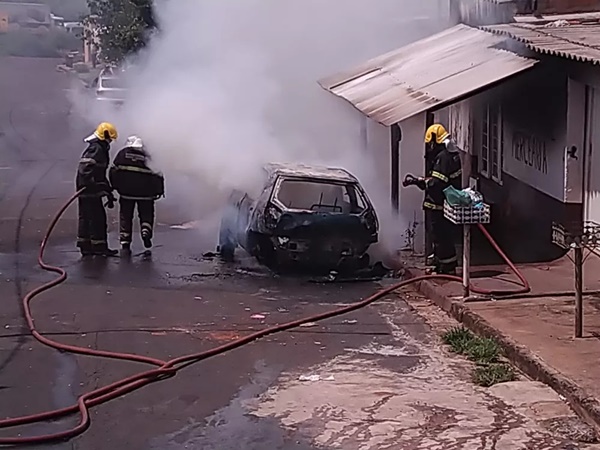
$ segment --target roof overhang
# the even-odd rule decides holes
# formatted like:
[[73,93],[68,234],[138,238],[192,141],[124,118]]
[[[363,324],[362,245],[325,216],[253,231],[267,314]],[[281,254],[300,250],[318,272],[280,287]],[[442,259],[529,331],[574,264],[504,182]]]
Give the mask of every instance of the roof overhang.
[[318,82],[324,89],[348,101],[364,114],[387,126],[394,124],[428,110],[449,104],[493,84],[533,67],[538,61],[496,47],[507,38],[461,24],[429,37],[375,58],[354,69],[322,79]]
[[600,24],[596,23],[585,24],[577,23],[573,24],[564,19],[545,24],[530,24],[522,23],[480,27],[484,30],[519,41],[532,50],[542,53],[594,64],[600,64]]

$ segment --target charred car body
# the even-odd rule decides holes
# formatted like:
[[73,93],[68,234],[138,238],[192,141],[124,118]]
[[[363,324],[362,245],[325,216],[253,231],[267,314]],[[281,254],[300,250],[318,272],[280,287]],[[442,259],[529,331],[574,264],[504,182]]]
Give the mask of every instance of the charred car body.
[[236,191],[231,194],[221,224],[219,239],[219,252],[225,259],[231,259],[237,246],[241,247],[263,264],[272,268],[301,268],[319,271],[327,270],[350,271],[361,269],[369,265],[368,248],[378,241],[379,224],[373,205],[357,179],[346,170],[340,169],[283,164],[270,164],[265,167],[265,181],[263,190],[254,198],[246,192]]

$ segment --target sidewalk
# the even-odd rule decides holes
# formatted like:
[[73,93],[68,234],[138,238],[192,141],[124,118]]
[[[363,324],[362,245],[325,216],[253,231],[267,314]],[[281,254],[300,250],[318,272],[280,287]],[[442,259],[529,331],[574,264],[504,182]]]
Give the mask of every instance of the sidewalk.
[[[573,408],[600,431],[600,311],[600,293],[592,292],[584,297],[584,338],[574,339],[574,295],[569,295],[574,289],[573,263],[568,259],[564,258],[549,264],[534,264],[518,266],[531,285],[533,292],[526,298],[462,302],[462,287],[460,283],[424,281],[418,284],[418,289],[435,303],[475,332],[497,338],[503,346],[509,358],[529,376],[545,383],[567,398]],[[500,266],[472,267],[473,285],[487,289],[517,289],[516,278],[507,267]],[[586,291],[600,291],[600,259],[592,254],[586,261],[584,269],[584,283]],[[409,259],[406,263],[409,277],[423,275],[423,269]]]

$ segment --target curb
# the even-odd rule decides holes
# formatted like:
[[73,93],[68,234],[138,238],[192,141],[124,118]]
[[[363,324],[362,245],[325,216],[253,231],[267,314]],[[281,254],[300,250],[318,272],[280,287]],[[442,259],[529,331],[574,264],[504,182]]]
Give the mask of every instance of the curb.
[[[480,336],[494,338],[501,346],[508,360],[529,377],[547,385],[565,398],[573,410],[600,434],[600,402],[570,379],[548,365],[540,358],[524,346],[520,345],[501,331],[495,328],[485,319],[471,310],[461,302],[444,295],[442,289],[431,281],[422,281],[415,284],[416,289],[431,300],[435,304],[466,327]],[[422,270],[407,267],[405,271],[406,279],[426,275]]]

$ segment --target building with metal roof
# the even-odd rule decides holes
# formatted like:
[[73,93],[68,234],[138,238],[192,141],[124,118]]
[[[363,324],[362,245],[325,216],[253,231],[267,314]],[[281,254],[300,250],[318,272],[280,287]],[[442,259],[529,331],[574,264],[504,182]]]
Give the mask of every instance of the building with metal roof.
[[[494,219],[491,229],[496,238],[507,247],[507,252],[518,260],[549,261],[564,253],[551,243],[552,223],[581,214],[581,189],[577,189],[577,173],[581,173],[581,158],[576,158],[578,149],[584,148],[584,125],[592,120],[585,116],[585,87],[570,80],[568,68],[560,63],[560,59],[553,61],[515,43],[513,30],[523,24],[513,23],[477,28],[462,24],[372,59],[354,68],[320,79],[319,84],[326,90],[350,104],[368,118],[365,128],[366,151],[371,152],[379,167],[389,170],[391,177],[391,198],[403,217],[415,217],[418,223],[424,220],[420,212],[422,197],[399,188],[398,180],[409,174],[424,175],[424,131],[433,121],[445,124],[460,148],[471,156],[474,180],[492,207]],[[592,46],[577,45],[580,56],[591,60],[596,49]],[[563,28],[545,24],[546,33],[568,33]],[[575,46],[567,36],[562,44]],[[515,240],[515,229],[522,234]],[[569,154],[565,148],[577,149]],[[536,41],[536,47],[541,48],[542,42]],[[597,114],[600,119],[600,100]]]
[[345,99],[367,116],[386,126],[400,122],[430,109],[446,106],[464,97],[533,67],[537,60],[520,56],[512,52],[504,50],[498,47],[506,38],[464,25],[458,25],[447,30],[373,59],[353,69],[320,80],[319,84],[335,95]]
[[567,20],[561,19],[546,23],[513,23],[482,27],[484,30],[519,41],[532,50],[537,52],[594,64],[600,64],[600,23],[572,24]]

